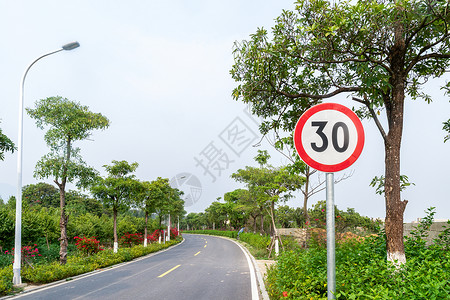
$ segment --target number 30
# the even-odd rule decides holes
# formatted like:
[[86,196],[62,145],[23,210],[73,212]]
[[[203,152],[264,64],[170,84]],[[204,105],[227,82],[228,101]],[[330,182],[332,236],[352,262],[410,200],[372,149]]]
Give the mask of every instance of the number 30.
[[[332,143],[335,150],[340,153],[344,152],[348,149],[349,143],[349,132],[348,128],[346,124],[342,122],[337,122],[332,129]],[[316,133],[319,135],[322,140],[322,144],[319,148],[315,142],[311,143],[312,149],[317,152],[321,152],[325,151],[328,147],[328,139],[323,131],[328,122],[326,121],[312,121],[311,124],[312,126],[317,127]],[[339,128],[342,128],[343,134],[344,139],[342,147],[339,144],[337,138]]]

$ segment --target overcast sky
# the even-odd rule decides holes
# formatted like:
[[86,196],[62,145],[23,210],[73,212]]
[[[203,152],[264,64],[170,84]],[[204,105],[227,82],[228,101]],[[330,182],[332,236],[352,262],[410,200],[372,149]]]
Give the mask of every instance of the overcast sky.
[[[0,35],[3,43],[0,49],[0,129],[17,143],[19,89],[20,79],[27,66],[39,56],[72,41],[80,41],[80,48],[46,57],[33,66],[27,76],[25,87],[25,107],[33,107],[36,100],[59,95],[89,106],[91,111],[101,113],[110,119],[111,125],[107,130],[94,132],[91,139],[77,144],[86,162],[105,174],[103,167],[114,159],[140,163],[135,175],[142,180],[154,180],[158,176],[177,179],[174,183],[191,196],[186,208],[189,213],[203,211],[213,200],[241,186],[229,178],[233,172],[248,165],[257,166],[253,159],[259,149],[268,149],[272,155],[270,163],[278,167],[287,161],[271,149],[266,141],[259,147],[253,147],[259,140],[257,119],[247,115],[245,105],[232,99],[231,93],[236,84],[228,73],[233,63],[232,51],[234,42],[246,39],[260,27],[270,28],[283,9],[294,9],[293,0],[165,1],[19,1],[0,0]],[[409,201],[405,214],[406,222],[424,216],[424,210],[431,206],[437,207],[436,219],[448,219],[450,210],[449,191],[450,143],[443,144],[442,122],[450,117],[449,98],[440,91],[438,81],[432,81],[425,89],[434,97],[431,105],[418,101],[406,101],[401,163],[402,171],[415,185],[407,189],[401,196]],[[365,147],[358,161],[346,171],[336,173],[336,177],[353,172],[352,177],[335,186],[335,201],[339,209],[354,208],[363,215],[385,219],[385,201],[369,185],[372,178],[384,173],[384,149],[380,135],[372,122],[363,120],[366,136]],[[23,185],[37,183],[33,177],[34,165],[48,150],[43,139],[44,132],[38,129],[29,117],[24,118]],[[7,153],[4,161],[0,161],[0,195],[5,201],[17,192],[17,154]],[[343,95],[331,100],[351,107],[355,105]],[[298,195],[287,203],[291,206],[302,206],[302,198]],[[310,205],[327,197],[323,191],[311,199]]]

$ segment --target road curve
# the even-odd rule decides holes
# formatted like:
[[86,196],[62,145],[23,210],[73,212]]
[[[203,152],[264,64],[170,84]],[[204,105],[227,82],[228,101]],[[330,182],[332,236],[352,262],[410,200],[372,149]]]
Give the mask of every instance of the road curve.
[[212,236],[184,234],[185,240],[182,244],[163,252],[113,268],[47,287],[21,294],[12,298],[21,300],[32,299],[109,299],[174,299],[193,300],[202,299],[215,300],[258,299],[258,293],[256,289],[254,270],[246,253],[237,244],[230,240]]

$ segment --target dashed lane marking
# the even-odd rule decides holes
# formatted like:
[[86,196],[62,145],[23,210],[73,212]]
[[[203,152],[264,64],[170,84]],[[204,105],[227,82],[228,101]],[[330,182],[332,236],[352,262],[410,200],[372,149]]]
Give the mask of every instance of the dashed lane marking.
[[158,278],[159,278],[163,277],[176,269],[182,265],[178,265],[176,266],[164,273],[158,276]]

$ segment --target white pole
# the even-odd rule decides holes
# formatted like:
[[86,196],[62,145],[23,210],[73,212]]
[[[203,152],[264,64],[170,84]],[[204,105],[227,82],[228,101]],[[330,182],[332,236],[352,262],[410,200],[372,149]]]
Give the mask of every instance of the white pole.
[[167,240],[168,241],[170,241],[170,232],[171,226],[170,213],[169,215],[168,229]]
[[328,300],[335,299],[336,287],[336,277],[335,254],[335,222],[334,199],[334,173],[326,173],[326,215],[327,237],[327,292]]
[[45,57],[59,52],[65,50],[71,50],[79,47],[79,42],[74,42],[65,45],[58,49],[42,55],[33,61],[26,69],[22,77],[20,85],[19,106],[18,141],[17,176],[17,183],[16,206],[15,235],[14,263],[13,266],[13,285],[22,285],[21,274],[21,248],[22,204],[22,173],[23,151],[23,117],[24,95],[24,87],[25,79],[29,70],[36,62]]

